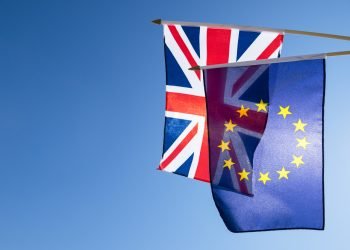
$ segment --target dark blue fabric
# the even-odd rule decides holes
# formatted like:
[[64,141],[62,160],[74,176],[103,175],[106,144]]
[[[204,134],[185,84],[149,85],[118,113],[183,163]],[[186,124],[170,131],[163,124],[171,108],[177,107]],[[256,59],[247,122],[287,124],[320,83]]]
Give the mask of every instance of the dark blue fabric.
[[175,172],[176,174],[184,176],[188,176],[193,159],[194,155],[193,153]]
[[239,35],[237,53],[237,61],[242,56],[251,45],[261,33],[260,32],[244,31],[239,31]]
[[186,76],[178,63],[169,49],[166,45],[164,45],[165,51],[166,74],[167,77],[166,82],[167,85],[178,86],[182,87],[191,88],[191,85],[188,80]]
[[269,102],[268,86],[267,85],[269,77],[269,71],[267,70],[262,74],[255,80],[254,84],[243,93],[240,97],[241,100],[249,101],[259,103],[261,99],[265,102]]
[[[220,188],[216,185],[212,185],[213,198],[221,216],[228,229],[233,232],[241,232],[286,229],[324,229],[323,170],[323,115],[325,72],[325,59],[310,60],[270,64],[269,69],[269,113],[266,128],[254,155],[252,179],[253,183],[253,196],[251,197]],[[304,132],[300,130],[296,132],[294,124],[300,119],[307,124]],[[281,107],[289,106],[291,114],[284,119],[279,113]],[[297,139],[305,138],[311,143],[305,148],[297,147],[298,143]],[[289,172],[288,179],[279,179],[279,174],[275,171],[280,171],[284,167]],[[293,162],[293,155],[302,156],[303,164],[298,168]],[[259,179],[261,173],[269,173],[270,180],[264,185]],[[218,147],[210,143],[215,139],[209,125],[209,140],[210,148]],[[240,71],[239,67],[226,69],[230,71]],[[211,84],[219,84],[216,82],[207,82],[207,87]],[[211,163],[210,168],[216,167]]]
[[175,141],[187,127],[189,125],[191,121],[189,120],[166,117],[165,120],[165,134],[163,146],[163,153],[165,153],[171,146]]
[[239,133],[238,131],[239,136],[240,136],[244,146],[250,162],[253,162],[254,154],[255,150],[257,147],[260,141],[261,140],[257,138],[252,136],[247,135],[243,133]]
[[200,36],[200,27],[194,27],[186,26],[182,26],[182,28],[190,42],[192,46],[196,52],[198,57],[200,57],[200,41],[199,43]]

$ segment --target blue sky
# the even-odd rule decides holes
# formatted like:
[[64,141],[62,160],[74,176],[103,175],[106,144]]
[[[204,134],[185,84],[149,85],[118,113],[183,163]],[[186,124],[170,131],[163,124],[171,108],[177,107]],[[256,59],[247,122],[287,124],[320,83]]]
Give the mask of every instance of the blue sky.
[[[157,18],[289,28],[350,35],[348,11],[350,7],[349,1],[224,1],[156,1],[125,1],[87,0],[38,1],[1,0],[0,5],[0,249],[15,250],[170,249],[346,249],[350,220],[348,214],[350,202],[348,182],[350,178],[349,143],[350,139],[348,107],[350,57],[330,58],[327,62],[327,79],[325,125],[326,231],[293,231],[234,234],[227,231],[214,205],[208,185],[155,170],[161,156],[164,117],[165,81],[161,26],[152,25],[150,21]],[[350,49],[347,42],[287,35],[283,49],[284,56]]]

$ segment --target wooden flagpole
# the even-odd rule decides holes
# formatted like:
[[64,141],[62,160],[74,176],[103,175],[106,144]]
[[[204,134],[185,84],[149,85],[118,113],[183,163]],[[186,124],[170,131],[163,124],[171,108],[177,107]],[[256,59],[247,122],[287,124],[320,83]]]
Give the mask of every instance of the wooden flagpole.
[[215,24],[210,23],[192,22],[191,22],[169,21],[160,19],[157,19],[152,21],[152,23],[157,24],[176,24],[184,26],[204,26],[222,28],[236,28],[241,30],[250,31],[257,31],[255,32],[264,31],[268,31],[275,32],[283,34],[285,33],[288,34],[303,35],[307,36],[320,37],[333,39],[350,41],[350,36],[346,36],[333,34],[306,31],[287,29],[278,29],[266,27],[244,26],[237,25]]

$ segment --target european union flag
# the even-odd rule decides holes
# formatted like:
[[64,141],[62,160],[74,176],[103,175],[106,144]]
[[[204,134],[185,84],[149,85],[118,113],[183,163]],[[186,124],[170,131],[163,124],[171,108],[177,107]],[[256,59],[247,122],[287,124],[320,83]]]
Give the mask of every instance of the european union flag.
[[239,64],[205,68],[204,73],[206,86],[210,156],[210,173],[213,198],[221,216],[228,229],[233,232],[241,232],[286,229],[324,229],[323,155],[323,115],[325,80],[325,60],[323,55],[304,59],[294,58],[267,60],[248,65]]

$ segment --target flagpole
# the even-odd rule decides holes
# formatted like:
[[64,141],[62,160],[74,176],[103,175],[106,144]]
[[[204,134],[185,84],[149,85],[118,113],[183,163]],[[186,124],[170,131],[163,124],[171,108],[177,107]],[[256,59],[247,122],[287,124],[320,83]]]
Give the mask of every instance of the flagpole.
[[325,53],[326,57],[338,56],[349,55],[350,55],[350,51],[341,51],[337,52],[331,52]]
[[250,66],[255,65],[253,66],[259,65],[277,63],[290,62],[295,61],[306,60],[321,59],[329,57],[337,56],[350,55],[350,51],[339,51],[337,52],[332,52],[316,54],[302,55],[298,56],[284,57],[269,59],[259,60],[245,61],[232,63],[224,64],[219,64],[203,66],[195,66],[188,69],[191,70],[201,70],[218,68],[229,67],[237,67]]
[[211,23],[193,22],[170,21],[166,20],[158,19],[152,21],[152,23],[161,25],[162,24],[175,24],[185,26],[196,26],[194,27],[203,26],[221,28],[236,28],[242,30],[249,31],[253,31],[257,32],[266,31],[274,32],[284,34],[284,33],[288,34],[303,35],[316,37],[320,37],[333,39],[350,41],[350,36],[346,36],[326,33],[314,32],[297,30],[287,29],[278,29],[266,27],[245,26],[228,24],[215,24]]

